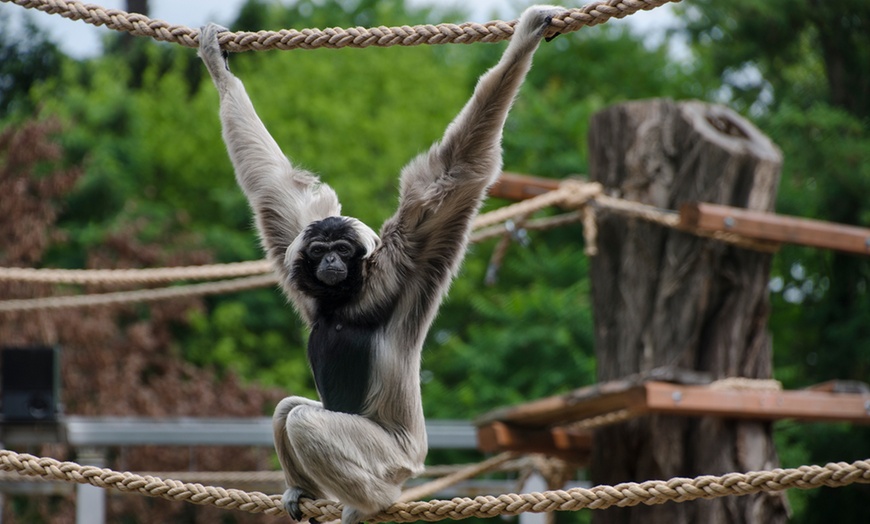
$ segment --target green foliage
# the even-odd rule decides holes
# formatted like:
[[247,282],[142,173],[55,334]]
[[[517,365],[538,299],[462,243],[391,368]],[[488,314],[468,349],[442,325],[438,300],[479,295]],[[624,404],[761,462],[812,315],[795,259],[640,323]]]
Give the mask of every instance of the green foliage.
[[48,36],[34,24],[31,18],[26,18],[23,31],[12,31],[8,20],[0,20],[0,120],[13,113],[26,114],[34,110],[36,102],[28,97],[31,87],[43,80],[52,76],[63,60],[63,56]]
[[[68,200],[58,226],[68,241],[54,246],[44,263],[63,267],[84,267],[89,253],[106,245],[114,235],[133,234],[148,242],[186,232],[187,244],[165,246],[167,250],[209,250],[220,262],[262,257],[252,230],[250,212],[237,186],[220,135],[217,94],[194,51],[142,40],[131,46],[109,45],[114,53],[83,62],[66,61],[54,76],[34,87],[32,98],[40,101],[43,113],[60,116],[67,131],[61,138],[73,161],[84,161],[86,171]],[[425,47],[285,53],[251,53],[231,56],[233,71],[242,78],[264,122],[295,162],[320,173],[340,193],[346,211],[377,225],[395,209],[398,173],[403,164],[438,138],[468,96],[469,69],[446,66],[451,54],[443,49]],[[207,310],[190,313],[187,328],[176,333],[180,353],[195,363],[303,394],[314,394],[304,352],[304,333],[293,312],[276,290],[213,298]],[[329,20],[345,26],[359,14],[329,3],[301,3],[289,8],[272,3],[263,13],[284,11],[299,24],[316,26]],[[363,2],[357,7],[407,21],[425,15],[404,10],[401,4]],[[299,14],[311,7],[307,19]]]
[[[506,170],[558,178],[585,173],[588,121],[593,112],[620,101],[654,97],[718,99],[750,114],[783,150],[785,162],[778,204],[780,212],[870,226],[870,137],[867,108],[870,41],[867,2],[695,1],[682,7],[695,60],[676,63],[663,45],[650,47],[628,30],[610,24],[563,36],[543,45],[506,126],[504,141]],[[57,227],[67,241],[54,244],[43,263],[60,267],[82,267],[117,236],[134,235],[149,244],[164,238],[167,253],[201,250],[220,262],[261,257],[245,200],[236,186],[219,131],[217,94],[194,51],[147,41],[115,42],[107,55],[78,63],[60,56],[50,44],[22,47],[0,32],[0,118],[10,123],[38,108],[43,116],[57,115],[65,122],[64,144],[73,162],[84,161],[87,170],[67,200]],[[265,124],[296,163],[317,172],[341,194],[345,212],[376,226],[395,209],[398,169],[437,138],[468,97],[478,75],[497,61],[505,44],[238,54],[229,58],[234,72],[243,80]],[[530,247],[511,246],[493,287],[482,285],[495,241],[473,247],[431,333],[422,365],[427,416],[472,418],[489,409],[576,388],[594,381],[593,337],[587,266],[579,225],[531,235]],[[866,259],[809,249],[788,248],[775,258],[772,286],[776,376],[792,387],[834,378],[868,379],[870,347],[870,266]],[[307,395],[315,394],[304,352],[305,333],[278,291],[271,289],[210,298],[204,309],[191,311],[174,336],[177,352],[199,366]],[[259,29],[406,24],[428,21],[431,12],[409,8],[402,1],[346,0],[275,2],[252,0],[244,5],[233,29]],[[862,458],[870,437],[864,427],[778,425],[777,440],[784,465]],[[855,497],[842,492],[791,494],[798,522],[819,522],[828,515],[859,515]]]
[[[300,357],[301,352],[297,351],[297,355],[288,354],[288,339],[294,341],[297,348],[302,345],[297,333],[282,327],[292,321],[291,312],[286,311],[282,318],[262,318],[282,310],[282,305],[273,292],[263,291],[249,294],[236,300],[223,300],[215,304],[208,313],[197,311],[191,312],[189,318],[190,331],[182,347],[182,354],[190,361],[203,366],[213,366],[217,371],[230,370],[244,377],[254,377],[263,385],[285,387],[295,395],[316,396],[316,391],[305,359]],[[264,311],[263,304],[270,308]]]
[[[750,1],[720,2],[701,0],[685,7],[691,37],[698,55],[723,79],[724,92],[735,106],[754,113],[761,128],[783,149],[784,165],[777,205],[779,212],[870,227],[870,206],[866,197],[870,190],[870,25],[870,4],[856,0],[828,2]],[[787,386],[800,387],[832,379],[852,379],[867,382],[870,375],[870,295],[870,263],[867,258],[807,248],[786,248],[774,259],[771,284],[773,308],[770,326],[774,335],[775,373]],[[867,454],[868,428],[826,424],[809,426],[779,426],[778,443],[784,466],[854,460]],[[796,522],[827,522],[833,514],[840,520],[864,515],[860,490],[833,490],[833,492],[788,493],[794,505]]]
[[481,289],[480,283],[486,270],[486,260],[478,252],[468,258],[463,277],[456,282],[451,297],[431,333],[429,348],[424,354],[424,394],[428,415],[437,418],[472,418],[492,408],[547,396],[593,382],[594,378],[591,320],[585,259],[578,257],[573,245],[555,246],[536,242],[532,247],[522,250],[515,248],[509,253],[499,274],[499,285]]
[[860,117],[870,116],[870,75],[867,67],[870,62],[870,27],[870,4],[861,0],[840,0],[827,2],[775,0],[760,2],[745,0],[718,2],[714,0],[700,0],[683,6],[684,19],[688,22],[688,32],[700,57],[722,76],[724,83],[734,96],[733,102],[748,108],[769,88],[761,103],[801,102],[800,107],[809,107],[822,98]]
[[[39,84],[32,94],[46,113],[58,115],[66,122],[65,147],[88,167],[59,224],[69,241],[54,248],[45,263],[78,268],[86,263],[85,253],[103,246],[113,235],[134,234],[150,241],[186,231],[188,243],[166,249],[205,249],[221,262],[261,256],[250,226],[250,213],[237,187],[218,130],[218,97],[194,51],[147,41],[109,41],[109,55],[82,62],[66,62],[53,78]],[[397,176],[401,166],[435,140],[466,101],[478,75],[495,62],[507,44],[473,46],[432,46],[238,54],[230,58],[232,70],[244,81],[264,123],[297,164],[320,173],[341,195],[345,212],[377,225],[395,209]],[[494,288],[480,285],[494,243],[474,248],[438,319],[425,358],[427,412],[440,416],[472,417],[491,407],[551,394],[590,383],[594,375],[588,281],[578,226],[534,235],[530,249],[511,248]],[[533,72],[513,111],[505,133],[505,166],[510,170],[559,177],[585,172],[585,146],[589,115],[608,104],[642,96],[696,96],[707,89],[691,71],[670,61],[664,47],[648,48],[628,31],[603,27],[561,37],[540,49]],[[304,333],[277,291],[266,291],[211,298],[205,310],[189,313],[187,328],[176,333],[179,353],[197,364],[305,394],[313,392],[304,354]],[[242,9],[233,29],[404,24],[427,20],[428,11],[410,9],[400,2],[302,0],[291,5],[251,0]]]
[[[504,139],[506,169],[559,178],[586,172],[588,126],[591,115],[609,105],[638,98],[667,97],[677,99],[703,97],[712,87],[712,79],[695,71],[691,65],[675,63],[669,57],[666,46],[646,47],[640,38],[626,28],[606,25],[559,37],[549,43],[544,43],[536,54],[534,66],[508,121]],[[490,63],[497,59],[499,49],[485,48],[486,61]]]

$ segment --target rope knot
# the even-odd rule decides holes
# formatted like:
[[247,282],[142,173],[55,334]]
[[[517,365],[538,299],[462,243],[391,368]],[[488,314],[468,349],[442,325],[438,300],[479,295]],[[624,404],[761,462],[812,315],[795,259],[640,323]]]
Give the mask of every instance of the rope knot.
[[595,208],[588,204],[592,201],[597,199],[603,195],[603,185],[596,182],[585,182],[577,180],[564,180],[560,185],[559,191],[563,195],[561,203],[564,207],[579,208],[582,216],[583,232],[585,246],[584,251],[587,256],[594,256],[598,254],[597,245],[597,226]]
[[593,200],[603,193],[603,187],[600,183],[594,182],[586,182],[568,179],[561,182],[560,187],[563,197],[561,204],[565,207],[574,208],[582,208],[591,200]]

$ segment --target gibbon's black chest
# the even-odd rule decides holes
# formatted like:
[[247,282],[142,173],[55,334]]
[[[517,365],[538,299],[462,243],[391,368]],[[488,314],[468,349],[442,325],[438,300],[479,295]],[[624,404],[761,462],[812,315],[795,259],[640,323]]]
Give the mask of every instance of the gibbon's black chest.
[[374,333],[371,327],[331,318],[321,317],[314,323],[308,342],[308,357],[318,392],[325,408],[329,410],[353,414],[361,414],[370,379],[373,355]]

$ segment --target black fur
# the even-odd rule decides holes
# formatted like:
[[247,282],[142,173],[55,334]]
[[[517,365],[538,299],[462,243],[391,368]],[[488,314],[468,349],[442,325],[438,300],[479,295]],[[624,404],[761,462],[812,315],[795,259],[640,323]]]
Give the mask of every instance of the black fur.
[[313,327],[308,344],[308,358],[323,405],[328,410],[354,414],[361,413],[371,377],[374,333],[378,326],[344,321],[336,315],[319,317]]
[[[318,392],[326,409],[351,414],[360,414],[370,385],[375,331],[386,323],[392,309],[390,305],[374,308],[365,315],[351,313],[345,306],[353,305],[363,285],[363,269],[365,250],[353,228],[345,218],[329,217],[309,225],[303,233],[304,242],[293,270],[294,283],[309,296],[315,299],[317,306],[308,343],[308,358]],[[314,242],[330,243],[341,240],[348,241],[354,246],[354,253],[344,261],[347,266],[347,275],[343,281],[333,285],[326,284],[317,278],[317,269],[321,262],[307,255],[307,247]]]

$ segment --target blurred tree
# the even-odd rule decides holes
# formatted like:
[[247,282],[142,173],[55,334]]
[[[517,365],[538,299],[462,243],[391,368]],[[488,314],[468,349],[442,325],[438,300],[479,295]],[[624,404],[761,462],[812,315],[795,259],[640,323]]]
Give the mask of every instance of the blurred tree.
[[[61,345],[61,397],[67,414],[94,416],[248,416],[264,414],[280,397],[281,391],[244,384],[233,372],[217,376],[210,367],[198,368],[181,359],[175,332],[185,329],[187,313],[203,309],[200,299],[189,298],[146,305],[120,305],[96,308],[8,312],[0,315],[0,337],[6,345]],[[42,266],[51,250],[63,245],[65,237],[57,222],[69,200],[65,198],[83,174],[80,166],[68,166],[56,138],[61,128],[56,121],[48,120],[5,127],[0,134],[0,213],[0,266]],[[85,267],[103,268],[193,264],[211,261],[207,251],[193,249],[186,233],[166,234],[155,242],[140,242],[137,229],[141,224],[132,223],[107,235],[103,243],[87,251]],[[269,460],[263,450],[213,447],[177,448],[142,446],[109,450],[110,467],[120,470],[178,470],[192,464],[205,471],[262,468]],[[74,497],[38,497],[16,496],[3,506],[2,522],[65,524],[74,513]],[[111,522],[179,522],[192,511],[183,505],[140,497],[110,497],[107,512]],[[57,295],[56,285],[1,282],[0,300]],[[259,522],[258,517],[241,513],[231,515],[219,508],[197,508],[200,521]],[[34,445],[35,454],[75,460],[75,449],[62,444]]]
[[[135,56],[114,51],[94,60],[66,63],[56,79],[42,82],[32,96],[43,101],[44,109],[70,124],[60,138],[70,157],[85,164],[85,174],[71,194],[58,226],[65,231],[68,241],[46,252],[44,263],[65,267],[84,267],[88,251],[101,247],[121,231],[133,232],[141,242],[159,242],[168,235],[185,234],[189,240],[184,249],[207,248],[225,261],[262,257],[252,230],[249,208],[237,186],[219,133],[217,94],[194,51],[140,40]],[[423,47],[288,53],[251,53],[232,56],[233,71],[246,82],[254,102],[269,129],[295,161],[319,172],[341,194],[345,211],[377,225],[395,209],[397,177],[401,166],[438,137],[467,97],[467,68],[448,66],[451,53],[442,48]],[[314,392],[306,366],[302,328],[278,291],[266,290],[237,296],[209,298],[205,310],[191,312],[191,324],[176,333],[185,356],[197,364],[238,372],[249,378],[304,394]],[[306,17],[302,4],[290,7],[252,2],[242,12],[277,14],[289,10],[296,24],[313,25],[324,16],[338,25],[348,25],[361,9],[376,9],[387,19],[421,20],[425,13],[408,10],[404,17],[402,3],[358,3],[345,2],[309,3]]]
[[[777,211],[870,227],[870,67],[870,4],[862,0],[802,1],[771,0],[766,2],[701,0],[682,7],[688,34],[700,60],[708,63],[723,81],[722,97],[749,113],[783,150],[785,160]],[[774,307],[771,321],[776,355],[776,375],[790,387],[801,387],[833,378],[870,381],[870,260],[864,257],[800,248],[786,248],[775,258],[772,285]],[[870,428],[839,425],[798,426],[787,424],[779,435],[784,466],[833,461],[850,461],[866,457]],[[795,504],[797,522],[826,522],[834,515],[839,519],[860,518],[866,513],[864,500],[870,493],[870,489],[862,486],[849,489],[788,493]]]
[[38,28],[29,17],[24,17],[24,27],[19,31],[13,31],[9,20],[0,18],[0,122],[12,114],[24,115],[34,111],[37,101],[28,96],[31,88],[39,82],[56,74],[62,61],[63,56],[45,32]]
[[[588,119],[592,113],[616,101],[653,97],[725,99],[755,116],[787,153],[780,211],[867,225],[868,138],[861,80],[870,71],[865,58],[867,31],[824,31],[814,25],[824,22],[843,28],[866,27],[866,5],[809,3],[698,0],[685,8],[698,58],[690,63],[674,62],[665,45],[650,45],[624,27],[609,24],[560,37],[543,46],[505,129],[505,167],[510,170],[560,178],[585,172]],[[3,31],[0,40],[17,46],[11,62],[0,60],[0,94],[11,93],[5,115],[21,118],[37,106],[66,122],[60,140],[71,162],[86,166],[52,227],[65,241],[49,243],[36,262],[61,267],[161,265],[169,262],[252,259],[260,256],[246,203],[237,188],[220,138],[216,93],[194,51],[137,38],[130,54],[108,45],[106,56],[74,63],[30,36],[27,53]],[[265,123],[294,160],[319,173],[339,191],[346,211],[376,226],[396,208],[396,175],[403,164],[437,138],[468,97],[478,75],[495,62],[504,44],[432,46],[238,54],[231,58],[234,72],[244,80]],[[433,330],[424,358],[424,397],[428,416],[471,418],[489,408],[559,392],[592,382],[594,373],[587,269],[579,225],[533,234],[529,248],[511,246],[495,287],[481,287],[494,242],[474,247]],[[153,368],[173,377],[215,371],[217,383],[237,377],[309,395],[313,390],[304,355],[304,332],[279,293],[272,289],[208,299],[155,312],[147,308],[68,322],[95,331],[117,325],[111,348],[131,347],[151,358],[168,353],[188,359],[199,367],[154,368],[136,360],[123,372],[153,380]],[[864,259],[796,249],[785,251],[776,261],[783,288],[773,297],[778,376],[795,386],[836,376],[867,379],[867,281],[870,277]],[[292,4],[250,0],[242,9],[232,29],[408,24],[452,19],[393,0],[301,0]],[[825,426],[800,432],[786,427],[784,461],[788,464],[858,458],[863,430]],[[850,56],[842,56],[847,101],[838,102],[828,81],[828,62],[820,34],[844,39],[833,50],[848,46]],[[115,365],[117,357],[100,352],[82,366]],[[144,395],[124,404],[152,411]],[[22,72],[11,85],[2,82],[7,71]],[[823,503],[809,509],[832,514],[833,506]],[[93,385],[88,394],[98,399],[101,389]],[[857,498],[841,506],[852,512]],[[849,488],[833,495],[851,497]],[[565,513],[559,520],[583,518]]]
[[[424,397],[428,416],[469,418],[489,409],[558,393],[594,382],[595,372],[587,258],[579,224],[531,235],[530,247],[511,246],[495,286],[482,287],[494,241],[473,247],[465,262],[463,274],[454,285],[430,335],[430,350],[424,354]],[[606,105],[637,97],[701,97],[711,90],[712,78],[696,72],[691,65],[673,63],[664,44],[648,46],[627,28],[608,25],[585,29],[541,45],[527,81],[510,114],[503,137],[505,170],[558,178],[581,175],[586,172],[589,116]],[[480,44],[469,51],[477,75],[499,58],[500,46]],[[491,201],[486,210],[505,203]],[[619,59],[591,60],[611,56]]]

